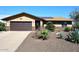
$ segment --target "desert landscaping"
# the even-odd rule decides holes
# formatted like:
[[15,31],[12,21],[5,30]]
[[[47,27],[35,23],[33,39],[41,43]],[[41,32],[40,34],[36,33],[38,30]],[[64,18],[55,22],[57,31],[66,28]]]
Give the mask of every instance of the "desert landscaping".
[[26,12],[19,13],[2,19],[1,18],[2,22],[0,22],[0,43],[1,41],[0,46],[0,52],[79,52],[79,10],[76,10],[74,11],[69,14],[70,16],[70,18],[58,17],[38,17],[34,15],[28,14],[30,13],[24,13]]

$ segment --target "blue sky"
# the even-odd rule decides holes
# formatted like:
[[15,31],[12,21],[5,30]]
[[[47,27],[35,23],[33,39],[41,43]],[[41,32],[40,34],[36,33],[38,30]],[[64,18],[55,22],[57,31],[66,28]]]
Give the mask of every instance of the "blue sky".
[[0,18],[4,18],[4,17],[16,14],[23,12],[24,12],[34,15],[41,17],[62,17],[69,18],[69,13],[73,11],[74,10],[79,8],[79,6],[0,6]]

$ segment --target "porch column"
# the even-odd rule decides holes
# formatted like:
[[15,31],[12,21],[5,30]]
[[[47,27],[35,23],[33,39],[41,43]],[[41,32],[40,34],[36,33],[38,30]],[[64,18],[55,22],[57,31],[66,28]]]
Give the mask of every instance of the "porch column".
[[34,32],[35,28],[35,20],[33,20],[32,23],[32,29]]
[[10,21],[6,21],[5,24],[7,32],[8,31],[10,31]]
[[43,29],[43,21],[40,21],[40,29]]

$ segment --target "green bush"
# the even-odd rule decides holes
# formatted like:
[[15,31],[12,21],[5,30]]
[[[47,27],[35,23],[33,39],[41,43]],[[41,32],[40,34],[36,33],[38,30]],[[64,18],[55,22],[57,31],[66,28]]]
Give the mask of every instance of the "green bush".
[[5,24],[1,22],[0,23],[0,31],[5,31],[6,29]]
[[38,38],[42,38],[43,40],[47,39],[48,35],[48,30],[42,30],[37,33],[39,33]]
[[64,30],[65,31],[67,32],[71,30],[71,28],[69,27],[65,27]]
[[79,43],[79,30],[75,30],[75,31],[70,32],[65,39],[65,40],[75,43]]
[[51,22],[47,22],[46,27],[46,29],[50,31],[54,31],[55,27],[53,23]]
[[77,22],[74,24],[74,28],[79,29],[79,22]]

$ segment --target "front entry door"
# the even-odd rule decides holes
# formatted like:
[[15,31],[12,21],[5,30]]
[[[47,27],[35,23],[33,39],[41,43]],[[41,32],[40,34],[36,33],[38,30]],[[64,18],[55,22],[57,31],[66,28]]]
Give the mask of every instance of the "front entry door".
[[35,21],[35,29],[38,30],[40,29],[40,21]]

